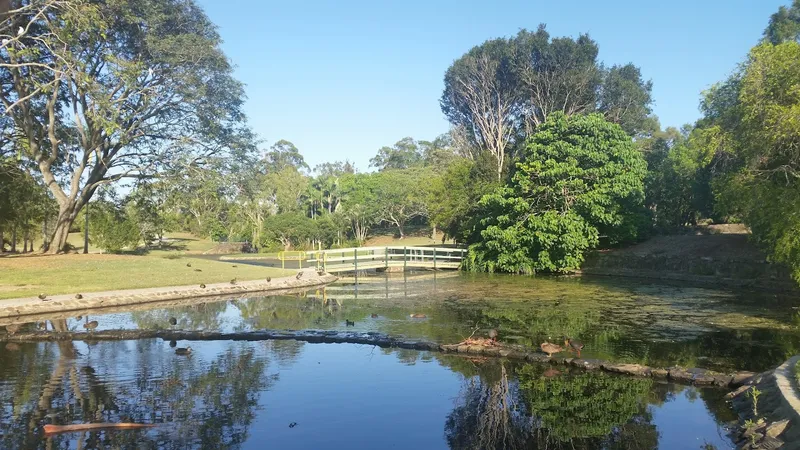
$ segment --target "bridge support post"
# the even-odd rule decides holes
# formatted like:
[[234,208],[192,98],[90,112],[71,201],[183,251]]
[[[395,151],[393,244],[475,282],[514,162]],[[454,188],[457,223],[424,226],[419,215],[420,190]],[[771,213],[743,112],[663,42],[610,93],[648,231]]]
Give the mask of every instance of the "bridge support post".
[[354,249],[354,269],[357,273],[358,268],[358,248]]
[[385,247],[384,251],[384,255],[385,269],[388,269],[388,247]]
[[404,247],[403,252],[403,253],[404,261],[403,259],[404,265],[404,274],[407,267],[407,247]]
[[436,252],[436,248],[433,248],[433,267],[435,271],[437,268],[437,262],[436,257],[437,253]]

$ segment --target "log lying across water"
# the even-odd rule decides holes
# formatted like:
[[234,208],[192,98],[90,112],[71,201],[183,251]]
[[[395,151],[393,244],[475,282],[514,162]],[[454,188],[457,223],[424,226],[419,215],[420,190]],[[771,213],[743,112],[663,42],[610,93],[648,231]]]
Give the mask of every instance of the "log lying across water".
[[526,347],[514,345],[492,345],[440,344],[428,341],[394,338],[375,332],[325,331],[317,330],[258,330],[242,332],[185,331],[171,330],[109,330],[92,332],[35,332],[1,336],[0,341],[9,343],[63,341],[82,341],[91,342],[148,339],[203,341],[230,340],[239,341],[295,340],[313,343],[347,343],[378,346],[384,348],[398,348],[479,356],[501,357],[539,363],[560,364],[590,370],[597,370],[628,375],[668,380],[676,383],[733,388],[743,385],[756,374],[751,372],[721,373],[703,369],[674,367],[666,368],[655,368],[636,364],[616,363],[593,359],[551,357]]

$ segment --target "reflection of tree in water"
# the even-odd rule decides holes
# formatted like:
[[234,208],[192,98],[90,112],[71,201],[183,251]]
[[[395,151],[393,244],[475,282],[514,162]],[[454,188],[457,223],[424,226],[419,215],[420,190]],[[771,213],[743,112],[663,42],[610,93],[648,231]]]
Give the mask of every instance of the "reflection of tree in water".
[[[59,356],[52,355],[53,344],[25,345],[18,353],[0,352],[3,364],[8,370],[0,370],[0,448],[149,448],[174,449],[191,447],[204,448],[235,448],[247,438],[247,430],[254,417],[259,394],[272,381],[264,375],[267,361],[256,356],[250,344],[230,345],[220,354],[208,362],[199,357],[179,358],[150,341],[135,341],[134,361],[129,352],[104,350],[105,343],[90,347],[88,357],[77,353],[72,343],[59,343]],[[110,422],[139,422],[162,424],[152,431],[113,431],[60,435],[47,439],[41,435],[44,423],[68,424],[99,421]],[[92,367],[94,362],[101,368],[96,372]],[[101,360],[93,362],[92,352]],[[115,343],[118,351],[123,343]]]
[[548,429],[551,437],[561,441],[568,441],[578,438],[592,438],[608,436],[616,427],[623,425],[636,416],[649,421],[649,417],[643,417],[653,382],[649,379],[615,376],[592,372],[550,377],[543,376],[545,368],[527,364],[517,371],[521,390],[528,408],[541,424],[541,427]]
[[295,363],[302,353],[306,344],[305,342],[294,340],[266,340],[261,342],[262,344],[281,367],[288,367]]
[[195,329],[216,330],[220,329],[221,322],[220,320],[222,313],[226,310],[228,303],[224,301],[219,301],[215,302],[201,303],[194,305],[175,308],[140,311],[135,311],[131,313],[131,319],[139,329],[166,329],[171,328],[169,321],[170,317],[175,317],[178,321],[177,327],[187,329]]
[[484,376],[477,376],[466,378],[463,384],[462,389],[453,411],[448,415],[445,425],[445,436],[451,449],[507,449],[526,448],[532,429],[532,421],[518,402],[519,396],[514,386],[509,381],[505,366],[501,364],[494,380]]
[[[465,378],[460,395],[445,424],[445,435],[451,449],[599,448],[652,449],[658,445],[658,434],[647,407],[652,391],[652,380],[617,377],[595,373],[560,374],[544,373],[550,367],[531,365],[521,366],[516,372],[516,380],[508,363],[472,363],[466,358],[441,358],[442,363],[464,374]],[[666,392],[655,394],[663,402]]]

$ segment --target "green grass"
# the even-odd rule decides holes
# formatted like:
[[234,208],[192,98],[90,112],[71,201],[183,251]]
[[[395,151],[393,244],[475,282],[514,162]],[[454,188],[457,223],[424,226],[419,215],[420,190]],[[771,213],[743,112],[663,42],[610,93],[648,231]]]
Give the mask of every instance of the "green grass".
[[223,282],[236,278],[242,281],[291,275],[297,271],[241,264],[236,267],[232,263],[187,257],[181,255],[164,253],[144,255],[114,255],[106,254],[39,256],[12,256],[0,258],[0,300],[13,298],[34,296],[43,293],[50,295],[92,292],[110,290],[173,286]]
[[[209,239],[197,237],[189,233],[177,232],[166,234],[162,248],[155,247],[147,249],[140,247],[137,252],[153,254],[180,253],[193,254],[202,253],[211,249],[218,244]],[[70,233],[67,242],[80,253],[83,251],[84,239],[83,233]],[[94,246],[90,240],[89,249],[89,253],[103,253],[102,249]]]

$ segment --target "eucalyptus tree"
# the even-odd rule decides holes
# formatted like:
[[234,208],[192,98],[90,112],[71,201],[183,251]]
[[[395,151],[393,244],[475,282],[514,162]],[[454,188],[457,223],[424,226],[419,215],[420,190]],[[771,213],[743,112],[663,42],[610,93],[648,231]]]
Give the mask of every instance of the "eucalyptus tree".
[[228,150],[230,142],[243,127],[243,87],[232,76],[232,68],[220,47],[221,40],[215,27],[193,0],[125,0],[115,1],[63,0],[21,0],[14,3],[0,29],[0,100],[13,123],[2,130],[4,134],[17,133],[22,143],[21,156],[32,163],[60,207],[49,252],[59,252],[64,248],[69,230],[81,210],[100,186],[114,183],[124,178],[148,176],[179,161],[197,163]]
[[487,152],[495,159],[496,178],[500,181],[516,150],[521,149],[527,136],[533,133],[552,114],[558,112],[569,115],[602,112],[609,121],[620,124],[631,136],[637,134],[646,123],[646,119],[650,112],[652,83],[644,80],[639,69],[630,64],[607,68],[597,60],[598,44],[584,33],[576,39],[565,37],[552,39],[543,24],[534,32],[522,30],[514,37],[489,40],[473,48],[451,65],[444,77],[445,88],[440,101],[443,112],[453,126],[461,149],[467,149],[474,160],[473,150]]

